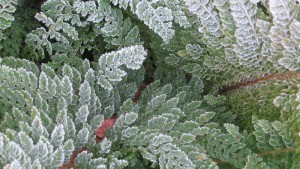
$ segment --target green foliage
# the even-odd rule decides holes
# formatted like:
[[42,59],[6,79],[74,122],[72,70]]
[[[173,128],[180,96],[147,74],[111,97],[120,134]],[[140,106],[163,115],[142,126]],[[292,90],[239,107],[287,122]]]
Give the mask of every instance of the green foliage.
[[17,0],[3,0],[5,1],[1,1],[1,9],[0,14],[1,20],[0,25],[1,25],[0,29],[3,30],[4,30],[11,26],[11,22],[15,19],[12,15],[16,10],[15,4],[16,5],[18,4]]
[[[14,111],[2,121],[2,126],[8,130],[11,126],[12,120],[20,120],[14,127],[20,132],[15,132],[16,135],[20,133],[23,137],[16,138],[13,133],[10,137],[1,132],[1,163],[5,164],[9,162],[13,159],[18,163],[26,168],[31,168],[35,163],[52,168],[57,168],[67,161],[74,149],[79,149],[83,146],[87,146],[91,147],[96,144],[93,135],[96,126],[89,125],[95,123],[97,127],[104,120],[103,115],[96,115],[102,111],[101,107],[101,103],[97,95],[104,91],[100,88],[96,88],[96,82],[94,81],[90,85],[87,81],[79,79],[79,86],[75,84],[74,73],[75,69],[67,65],[64,66],[61,75],[57,74],[53,77],[46,75],[53,71],[49,66],[47,69],[45,64],[44,69],[48,71],[47,73],[42,71],[38,75],[33,73],[32,70],[27,70],[23,68],[11,68],[3,62],[1,66],[1,83],[3,88],[5,83],[5,90],[0,90],[4,92],[11,90],[11,95],[1,97],[6,104],[14,107]],[[101,144],[101,151],[105,153],[109,152],[109,143],[104,141]],[[92,157],[84,157],[78,156],[79,164],[81,164],[80,159],[90,161],[89,163],[94,164],[93,160],[87,160]],[[114,165],[127,166],[122,162],[121,164],[117,159],[113,159]],[[26,65],[26,61],[9,59],[22,62]],[[24,149],[29,142],[31,146]],[[79,92],[78,97],[73,94]],[[7,86],[12,83],[16,85]],[[115,105],[112,101],[111,106]],[[12,148],[18,148],[13,151]],[[20,161],[21,157],[25,159]],[[18,78],[19,82],[15,82]],[[27,87],[22,87],[27,84]],[[19,74],[16,72],[23,72]],[[6,75],[11,74],[11,76]]]
[[34,20],[32,20],[32,18],[37,11],[34,9],[24,9],[22,6],[24,5],[20,6],[19,6],[17,10],[14,14],[15,18],[11,26],[4,31],[3,32],[3,42],[5,43],[1,43],[2,47],[1,52],[1,56],[4,57],[13,56],[22,58],[26,58],[25,50],[23,49],[25,42],[25,37],[31,30],[36,28],[40,26],[38,22]]
[[107,53],[100,56],[99,63],[98,83],[99,84],[104,88],[108,90],[112,90],[112,87],[111,82],[117,82],[122,80],[122,77],[126,75],[126,72],[119,69],[120,66],[125,65],[128,69],[132,69],[135,70],[140,68],[145,58],[146,54],[145,50],[144,50],[143,46],[134,46],[130,47],[124,48],[116,52]]
[[280,94],[279,91],[283,89],[286,85],[275,85],[271,82],[265,84],[259,83],[254,87],[250,87],[238,89],[238,94],[236,90],[225,94],[228,96],[228,100],[226,104],[230,107],[232,112],[237,116],[236,124],[240,126],[241,129],[244,129],[249,131],[253,131],[252,121],[248,120],[245,121],[244,119],[251,119],[253,115],[256,115],[258,118],[267,120],[274,121],[280,118],[280,109],[273,105],[273,100]]
[[[35,60],[49,56],[56,58],[57,63],[62,56],[73,57],[78,57],[87,51],[92,51],[94,55],[102,52],[104,42],[108,43],[105,46],[106,49],[115,49],[119,47],[129,46],[140,43],[138,27],[133,27],[129,18],[123,20],[123,15],[121,10],[111,7],[107,1],[90,1],[86,2],[76,1],[60,1],[53,0],[43,3],[42,7],[42,11],[36,14],[35,18],[46,26],[45,27],[41,27],[34,30],[26,36],[26,51],[28,51],[28,57]],[[103,42],[100,38],[105,38]]]
[[[15,19],[13,15],[12,15],[16,10],[16,6],[18,3],[18,1],[16,0],[5,0],[0,2],[0,42],[5,38],[3,34],[3,30],[4,31],[11,26],[12,23]],[[0,45],[0,49],[4,48],[2,47],[4,46]]]
[[24,169],[43,168],[97,168],[139,168],[144,169],[153,168],[204,169],[231,168],[260,169],[299,168],[300,138],[300,122],[299,62],[300,40],[299,1],[293,0],[184,0],[43,0],[1,0],[0,5],[0,167]]
[[171,22],[173,19],[172,15],[172,11],[170,9],[162,7],[159,7],[156,9],[153,8],[151,3],[145,0],[143,0],[137,4],[136,8],[136,13],[139,18],[145,22],[145,23],[149,28],[154,30],[158,35],[162,37],[164,41],[169,42],[173,35],[174,35],[174,31],[172,28],[172,22]]

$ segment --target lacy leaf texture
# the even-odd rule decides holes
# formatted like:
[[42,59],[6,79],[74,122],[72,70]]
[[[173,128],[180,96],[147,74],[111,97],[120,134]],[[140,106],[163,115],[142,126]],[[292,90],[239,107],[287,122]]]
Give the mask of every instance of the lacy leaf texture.
[[300,168],[300,29],[299,0],[0,0],[0,168],[9,169],[157,169],[292,169]]

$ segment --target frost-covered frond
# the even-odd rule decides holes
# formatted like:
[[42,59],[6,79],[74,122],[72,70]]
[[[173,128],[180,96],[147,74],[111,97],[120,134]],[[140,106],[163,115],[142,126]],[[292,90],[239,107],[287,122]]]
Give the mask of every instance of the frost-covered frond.
[[256,5],[252,4],[249,0],[230,0],[230,6],[231,12],[237,28],[235,32],[235,35],[237,43],[234,49],[240,59],[241,64],[245,65],[246,66],[252,66],[256,65],[256,60],[257,62],[259,44],[258,37],[256,32],[255,23],[256,23],[255,16],[257,9]]
[[[25,50],[30,54],[33,59],[43,58],[46,54],[45,49],[49,55],[53,55],[55,62],[64,62],[60,60],[70,57],[77,57],[83,54],[86,50],[90,51],[92,50],[97,54],[102,48],[113,49],[140,44],[139,33],[138,27],[133,25],[130,18],[124,18],[121,10],[110,6],[112,5],[107,1],[67,1],[49,0],[42,4],[42,11],[36,14],[35,18],[46,26],[38,28],[27,35],[26,42],[26,46]],[[107,44],[103,46],[103,42],[98,39],[102,36]],[[78,46],[75,48],[71,46]]]
[[[11,58],[12,62],[6,62],[10,59],[4,59],[0,67],[0,101],[14,108],[1,123],[1,127],[8,128],[6,133],[0,132],[0,164],[8,164],[19,163],[22,169],[30,168],[33,166],[40,166],[52,168],[59,168],[64,164],[68,163],[74,150],[80,150],[83,146],[96,147],[95,132],[104,119],[101,107],[102,102],[105,107],[114,106],[114,102],[104,103],[104,96],[101,101],[98,96],[106,92],[101,89],[99,92],[99,87],[90,79],[82,79],[77,77],[91,77],[89,76],[82,76],[81,72],[70,66],[64,65],[60,74],[46,65],[42,65],[42,70],[38,70],[38,74],[32,73],[35,69],[31,65],[24,61]],[[101,155],[101,158],[93,158],[85,156],[78,156],[75,160],[80,165],[84,165],[87,161],[90,168],[95,168],[100,165],[107,167],[111,165],[122,167],[128,166],[128,161],[119,159],[111,154],[109,159]],[[132,46],[130,58],[126,57],[128,50],[114,53],[121,55],[117,64],[126,65],[128,69],[136,69],[140,67],[144,58],[139,61],[140,56],[145,57],[145,52],[143,47],[137,46],[135,51]],[[110,152],[111,141],[107,140],[102,142],[98,148],[99,152],[103,150],[103,154]],[[19,62],[25,65],[23,69],[15,65],[9,64]],[[10,129],[12,121],[15,121],[14,130]],[[114,96],[118,97],[116,88]],[[85,68],[89,68],[85,62]],[[124,89],[125,92],[129,89]]]
[[182,27],[187,28],[191,27],[191,23],[188,20],[187,16],[183,10],[184,6],[180,1],[181,0],[163,0],[162,3],[166,5],[168,8],[172,10],[172,13],[174,18],[174,22],[179,24]]
[[281,59],[283,54],[284,47],[282,43],[284,41],[288,38],[288,29],[289,25],[296,16],[298,12],[298,8],[296,8],[296,4],[295,0],[285,0],[287,1],[279,0],[271,0],[269,1],[270,11],[273,17],[273,25],[271,28],[269,36],[271,40],[271,44],[270,48],[271,54],[268,58],[269,60],[275,64],[275,66],[279,68],[288,66],[286,62],[289,62],[286,58],[281,60],[281,63],[279,63],[279,59]]
[[220,21],[219,22],[219,17],[215,10],[213,10],[214,7],[212,2],[208,0],[201,1],[193,0],[186,0],[186,4],[190,12],[191,12],[199,17],[204,28],[204,33],[205,37],[209,44],[218,49],[221,48],[218,38],[222,35]]
[[290,25],[289,27],[291,39],[295,44],[296,42],[298,48],[300,41],[300,29],[299,31],[300,26],[300,22],[298,20],[294,19]]
[[[12,22],[16,19],[15,18],[12,14],[16,11],[16,7],[14,7],[18,4],[18,0],[4,0],[0,2],[0,42],[5,38],[3,34],[3,31],[10,27],[11,27]],[[0,50],[3,47],[0,43]]]
[[[256,154],[252,152],[253,145],[248,145],[247,140],[251,136],[245,132],[241,133],[238,127],[232,124],[225,123],[224,128],[220,129],[218,124],[213,122],[214,119],[219,119],[221,113],[206,111],[211,107],[215,107],[222,104],[222,97],[205,96],[203,100],[197,100],[198,97],[194,95],[195,91],[191,86],[182,84],[176,80],[176,75],[171,75],[165,79],[164,86],[157,81],[151,84],[143,93],[139,104],[140,108],[138,108],[130,101],[126,100],[121,108],[123,114],[118,118],[112,132],[116,134],[123,141],[123,145],[127,145],[131,147],[138,147],[137,149],[141,154],[143,158],[152,162],[152,167],[161,166],[159,167],[180,165],[186,168],[213,167],[217,167],[217,164],[211,160],[216,159],[227,162],[238,168],[248,167],[255,164],[246,161],[248,156],[252,156],[260,165],[268,167],[265,161],[256,159]],[[132,112],[139,109],[139,115]],[[185,102],[181,98],[183,97],[190,102]],[[196,143],[204,141],[201,146]],[[180,159],[179,161],[172,160],[173,158]],[[214,110],[225,111],[217,108]],[[198,80],[192,79],[193,83]],[[111,134],[111,136],[116,137],[116,135]],[[186,119],[181,122],[180,119]],[[175,155],[172,151],[176,151]]]
[[278,25],[279,27],[283,29],[287,28],[291,21],[295,18],[297,13],[298,13],[295,0],[271,0],[269,1],[270,11],[273,17],[273,21],[274,25]]
[[[33,89],[37,87],[37,76],[30,71],[25,70],[27,69],[22,68],[14,69],[9,67],[5,65],[1,65],[0,68],[1,70],[0,81],[4,82],[4,81],[6,82],[2,84],[1,83],[2,87],[6,87],[13,90],[16,89],[25,89],[29,91],[35,90]],[[27,86],[23,83],[25,82],[29,84]]]
[[269,37],[268,36],[271,27],[271,23],[260,19],[259,18],[256,22],[257,32],[258,30],[258,35],[261,45],[261,55],[265,58],[269,57],[270,53],[269,49],[270,47],[270,42],[271,42]]
[[[298,0],[102,0],[44,0],[40,5],[28,0],[18,0],[20,7],[16,8],[17,0],[0,0],[0,34],[6,41],[1,40],[0,55],[8,58],[0,58],[0,167],[24,169],[43,168],[99,168],[103,169],[142,168],[174,168],[199,169],[235,168],[256,169],[299,168],[300,122],[300,87],[299,83],[300,49],[300,29]],[[7,56],[21,56],[34,62]],[[149,50],[149,59],[145,59]],[[27,5],[34,9],[28,10]]]
[[254,125],[254,129],[256,130],[252,133],[255,135],[257,141],[257,147],[263,151],[264,150],[271,150],[275,148],[276,149],[289,147],[293,147],[294,141],[291,135],[286,129],[284,123],[278,121],[270,122],[266,120],[258,120],[256,116],[252,118]]
[[105,4],[102,4],[102,7],[105,11],[105,22],[106,22],[103,26],[101,25],[96,25],[96,28],[98,28],[94,30],[98,33],[102,34],[102,35],[107,43],[106,48],[115,48],[116,46],[120,46],[125,47],[140,44],[139,30],[138,27],[133,25],[131,19],[127,17],[124,21],[123,19],[123,15],[121,10],[116,8],[112,8],[109,3]]
[[[101,9],[97,8],[97,4],[93,1],[89,1],[85,2],[81,1],[75,1],[73,5],[73,9],[74,8],[76,13],[81,14],[81,16],[86,17],[86,21],[96,23],[98,23],[104,19],[104,13]],[[75,21],[75,19],[73,22],[79,25],[81,24],[75,22],[79,22],[79,20]]]
[[[41,13],[36,14],[35,18],[45,24],[50,30],[48,34],[49,34],[50,38],[55,38],[55,40],[60,41],[60,39],[59,37],[63,35],[57,35],[60,30],[62,31],[62,33],[68,36],[72,39],[74,40],[78,40],[78,33],[75,28],[70,25],[70,24],[63,22],[62,22],[64,18],[59,18],[56,20],[52,20],[52,18],[46,16],[45,13],[41,12]],[[65,43],[67,43],[66,41]]]
[[299,31],[300,27],[300,23],[298,20],[294,19],[291,23],[289,27],[290,37],[288,38],[283,39],[281,44],[283,45],[284,49],[283,53],[283,57],[278,60],[278,63],[283,66],[283,67],[292,71],[296,71],[299,70],[300,60],[299,56],[300,52],[299,41],[300,43],[300,33]]
[[288,36],[287,31],[279,26],[277,25],[273,25],[270,30],[269,37],[271,41],[270,46],[270,51],[271,55],[268,57],[268,61],[269,60],[275,64],[278,68],[282,67],[278,62],[278,61],[282,56],[282,52],[284,49],[283,45],[282,44],[283,39],[286,39]]
[[99,67],[100,69],[98,73],[98,84],[99,84],[104,88],[110,90],[112,89],[112,82],[117,82],[122,80],[122,77],[126,75],[126,72],[120,69],[121,66],[124,65],[129,69],[131,69],[135,70],[140,68],[147,54],[143,46],[138,45],[136,46],[127,47],[114,52],[112,52],[101,55],[99,59]]
[[[238,168],[245,168],[249,167],[249,162],[246,161],[245,158],[252,156],[256,157],[257,155],[252,152],[252,151],[245,141],[246,137],[247,139],[247,134],[244,132],[243,134],[239,132],[239,128],[236,126],[232,124],[225,123],[224,126],[225,128],[228,133],[221,133],[221,131],[216,129],[212,130],[210,134],[208,136],[208,141],[206,147],[207,145],[208,154],[214,158],[217,158],[222,160],[227,161],[233,165]],[[266,162],[260,160],[257,162],[261,162],[260,166],[261,165],[266,167],[264,168],[270,168],[266,163]],[[211,149],[214,147],[220,147],[217,149]]]
[[[90,168],[115,166],[136,168],[140,163],[133,162],[142,158],[150,163],[151,167],[169,167],[184,166],[184,168],[217,168],[218,164],[213,160],[221,160],[238,168],[242,168],[250,165],[251,160],[256,160],[267,167],[266,162],[253,159],[246,161],[247,157],[254,156],[253,149],[253,144],[248,143],[247,139],[253,137],[245,132],[240,132],[239,127],[226,122],[232,122],[234,118],[224,106],[227,99],[223,96],[203,95],[204,84],[200,78],[192,77],[188,82],[182,80],[185,76],[184,72],[175,71],[166,76],[163,80],[155,81],[144,90],[138,103],[134,103],[129,97],[124,100],[117,92],[118,88],[110,91],[101,89],[95,82],[98,74],[94,74],[86,60],[81,69],[87,70],[84,76],[78,71],[83,79],[78,81],[79,85],[73,85],[76,81],[76,69],[68,65],[62,67],[61,73],[57,73],[45,64],[37,75],[23,68],[14,68],[2,64],[0,68],[0,87],[8,87],[0,90],[1,103],[6,99],[4,103],[13,107],[12,111],[6,114],[1,124],[7,127],[6,133],[0,132],[0,164],[14,163],[22,165],[26,169],[36,165],[46,167],[58,168],[69,161],[74,151],[82,150],[75,159],[76,166],[86,166]],[[291,147],[293,142],[285,131],[282,123],[278,122],[269,123],[263,120],[255,122],[255,135],[258,145],[261,141],[260,136],[271,137],[262,141],[271,145],[276,148],[284,146]],[[100,71],[111,63],[131,69],[137,69],[141,63],[131,65],[126,63],[127,59],[120,56],[131,48],[136,48],[135,54],[145,55],[144,49],[140,46],[135,46],[122,49],[118,51],[101,55],[111,62],[99,62]],[[33,76],[37,85],[23,86],[28,84],[27,76]],[[123,154],[132,154],[132,159],[122,160]],[[12,121],[18,121],[15,128],[9,127]],[[116,118],[104,119],[106,115],[114,114]],[[101,142],[97,143],[95,139],[95,131]],[[114,123],[112,128],[107,127],[108,123]],[[115,105],[121,105],[116,112]],[[89,153],[84,147],[89,148]],[[21,77],[18,82],[17,77]]]
[[132,11],[134,8],[133,4],[133,0],[109,0],[115,5],[120,5],[118,6],[124,9],[128,9],[127,8],[129,5]]
[[26,70],[31,72],[36,75],[38,75],[40,73],[37,65],[30,61],[25,59],[21,59],[12,57],[4,57],[6,58],[1,58],[0,64],[8,66],[12,68],[18,69],[16,68],[22,68],[26,69]]
[[[12,15],[16,10],[16,7],[14,7],[18,4],[18,0],[2,0],[0,3],[0,30],[2,31],[6,29],[11,26],[12,21],[15,19]],[[0,38],[1,40],[1,35]]]
[[224,37],[221,41],[222,45],[225,47],[227,47],[234,44],[235,42],[234,31],[235,33],[236,26],[233,24],[234,22],[233,18],[230,12],[230,5],[228,0],[214,0],[213,5],[217,8],[219,12],[218,12],[221,23],[222,31],[222,35],[223,33]]
[[146,25],[161,37],[164,41],[168,43],[174,35],[174,31],[172,27],[172,23],[173,19],[177,23],[184,28],[191,27],[187,17],[182,9],[185,8],[184,7],[179,0],[175,0],[170,1],[170,0],[159,1],[153,0],[155,1],[150,1],[142,0],[144,1],[126,0],[110,0],[114,5],[118,5],[121,8],[126,9],[130,6],[131,11],[137,15]]
[[270,167],[266,165],[267,164],[263,162],[262,159],[263,158],[257,157],[259,156],[252,154],[254,155],[251,155],[247,156],[247,161],[245,167],[242,169],[252,169],[259,168],[270,169]]
[[[129,100],[125,101],[121,108],[123,114],[118,118],[114,127],[113,133],[119,134],[113,137],[119,136],[124,141],[124,145],[127,145],[131,147],[137,147],[137,151],[141,153],[142,157],[152,162],[152,167],[159,166],[162,168],[166,166],[173,168],[177,166],[182,166],[185,168],[192,168],[216,166],[203,150],[196,145],[196,136],[207,134],[210,128],[201,126],[196,122],[210,123],[209,122],[215,113],[203,113],[201,117],[193,119],[192,117],[188,117],[185,115],[189,114],[196,117],[200,107],[201,101],[195,101],[190,104],[185,102],[181,98],[176,96],[176,93],[186,92],[188,98],[194,100],[195,98],[190,95],[193,91],[192,87],[188,85],[184,87],[174,88],[175,91],[171,93],[172,89],[172,85],[170,83],[158,88],[154,87],[160,83],[156,80],[155,84],[147,89],[147,92],[142,94],[141,102],[149,103],[146,105],[141,104],[139,109]],[[185,122],[179,122],[179,119],[183,118],[186,117],[191,121]],[[173,81],[175,86],[177,82],[173,75],[169,82]],[[203,156],[203,158],[199,159],[195,156]],[[139,115],[133,111],[139,110]],[[183,109],[179,104],[183,103]]]
[[135,12],[138,17],[151,29],[161,37],[164,41],[168,43],[171,40],[175,33],[172,27],[172,23],[173,19],[172,12],[169,8],[165,7],[158,7],[155,9],[150,2],[149,2],[145,0],[141,0],[136,6],[136,10]]
[[[50,39],[54,39],[64,45],[70,44],[70,40],[79,40],[78,32],[74,26],[76,24],[80,25],[81,22],[78,15],[74,14],[71,12],[67,12],[65,9],[72,7],[70,3],[67,1],[47,0],[42,6],[42,12],[36,14],[35,17],[38,21],[42,22],[49,29],[46,29],[43,27],[38,28],[27,35],[26,41],[27,43],[26,50],[30,51],[33,59],[43,58],[45,54],[43,48],[46,48],[48,53],[52,56],[53,47],[49,40]],[[71,20],[71,24],[67,21]]]
[[[150,0],[149,3],[159,5],[157,6],[164,5],[173,11],[173,15],[176,23],[180,24],[180,25],[185,27],[190,27],[191,25],[187,20],[187,18],[181,8],[183,7],[183,6],[180,1],[181,0],[173,0],[175,1],[165,0],[161,1],[155,0]],[[132,12],[133,12],[137,9],[135,9],[138,2],[139,1],[133,0],[110,0],[114,5],[118,5],[121,9],[122,8],[126,10],[129,6]]]
[[213,5],[209,0],[199,1],[193,0],[189,0],[185,2],[187,3],[185,4],[189,7],[188,8],[192,13],[197,15],[201,20],[202,25],[206,28],[206,31],[212,34],[217,37],[219,37],[221,36],[221,32],[219,20],[217,13],[213,10]]

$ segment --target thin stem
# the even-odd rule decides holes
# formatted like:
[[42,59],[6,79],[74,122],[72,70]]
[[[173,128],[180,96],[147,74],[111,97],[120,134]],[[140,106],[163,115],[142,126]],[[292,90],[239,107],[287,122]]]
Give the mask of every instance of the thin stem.
[[254,79],[246,79],[242,82],[234,83],[236,84],[223,86],[220,89],[220,93],[223,94],[230,91],[238,89],[242,87],[251,86],[249,85],[254,85],[260,82],[263,82],[271,80],[286,80],[295,78],[300,77],[300,72],[294,72],[290,71],[286,73],[280,73],[265,75],[265,76]]

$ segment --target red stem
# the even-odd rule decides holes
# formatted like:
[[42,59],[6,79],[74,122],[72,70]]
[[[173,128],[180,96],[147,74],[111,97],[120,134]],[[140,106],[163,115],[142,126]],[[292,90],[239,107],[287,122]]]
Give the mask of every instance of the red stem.
[[265,76],[254,79],[245,79],[243,82],[239,82],[232,85],[226,85],[221,87],[220,92],[222,94],[230,91],[233,90],[239,89],[239,88],[247,86],[254,85],[260,82],[265,82],[271,80],[286,80],[295,78],[300,77],[300,72],[294,72],[290,71],[286,73],[280,73],[265,75]]

